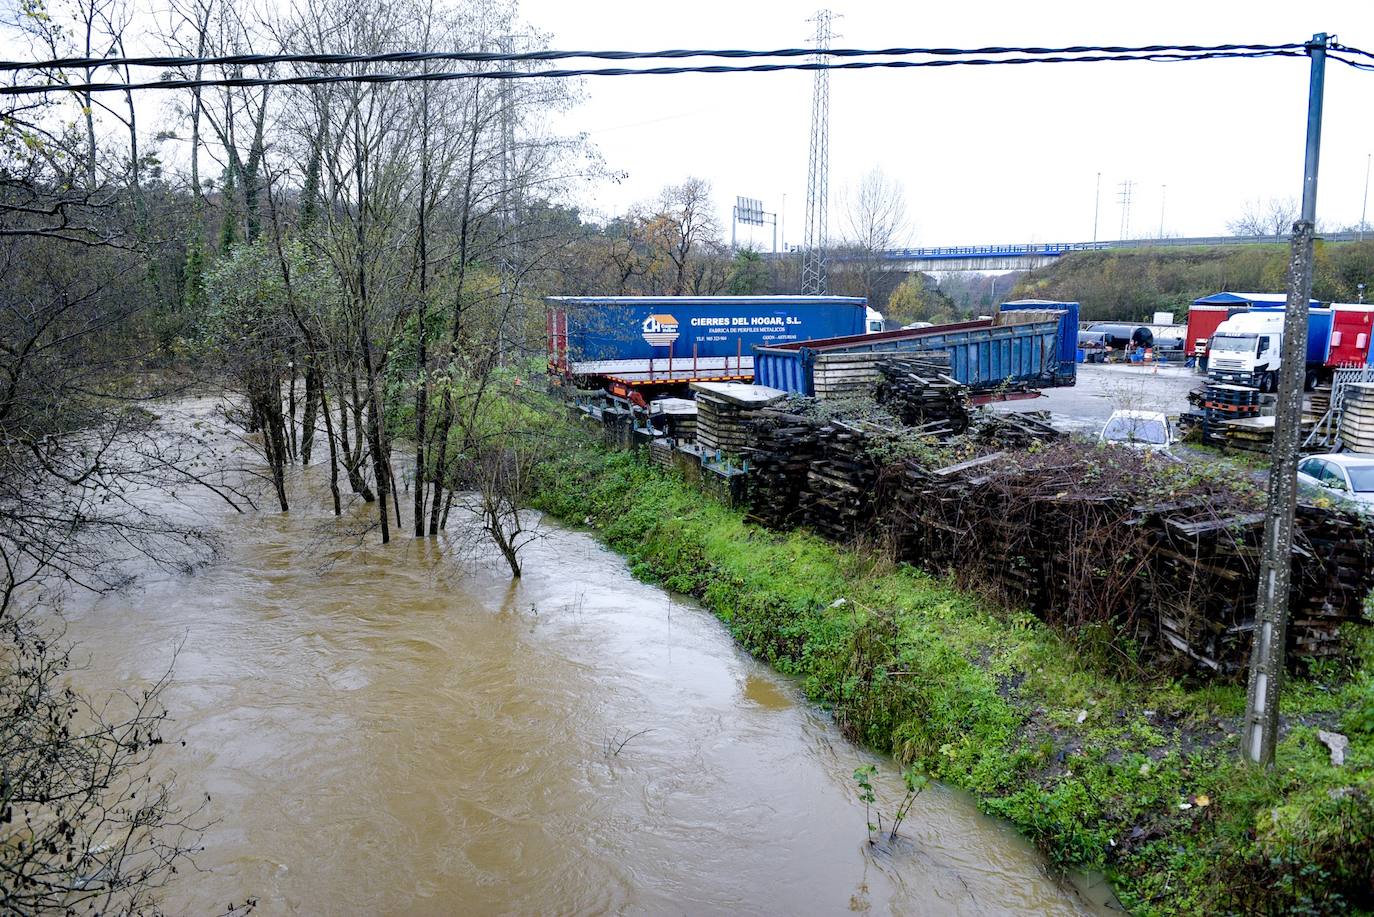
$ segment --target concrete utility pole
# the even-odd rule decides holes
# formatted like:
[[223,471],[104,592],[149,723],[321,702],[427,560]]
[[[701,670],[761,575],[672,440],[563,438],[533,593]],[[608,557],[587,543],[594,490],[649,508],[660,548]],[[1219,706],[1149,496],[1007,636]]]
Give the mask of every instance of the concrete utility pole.
[[1309,301],[1311,292],[1316,199],[1326,55],[1329,35],[1318,32],[1307,46],[1311,62],[1302,207],[1300,219],[1293,226],[1274,439],[1272,447],[1264,537],[1260,566],[1255,628],[1253,635],[1242,752],[1247,761],[1266,766],[1272,765],[1278,736],[1280,691],[1284,680],[1297,469],[1306,356]]

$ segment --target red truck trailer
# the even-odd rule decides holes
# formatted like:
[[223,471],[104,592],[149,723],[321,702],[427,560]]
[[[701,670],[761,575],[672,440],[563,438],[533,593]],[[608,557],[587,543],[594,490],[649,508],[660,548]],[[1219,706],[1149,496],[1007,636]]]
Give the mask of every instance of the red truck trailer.
[[1333,315],[1331,338],[1327,366],[1334,368],[1364,366],[1370,362],[1371,338],[1374,334],[1371,324],[1374,320],[1374,304],[1333,303],[1331,307]]
[[1189,309],[1184,346],[1185,356],[1205,361],[1210,341],[1218,326],[1230,316],[1249,310],[1247,305],[1207,304],[1193,303]]

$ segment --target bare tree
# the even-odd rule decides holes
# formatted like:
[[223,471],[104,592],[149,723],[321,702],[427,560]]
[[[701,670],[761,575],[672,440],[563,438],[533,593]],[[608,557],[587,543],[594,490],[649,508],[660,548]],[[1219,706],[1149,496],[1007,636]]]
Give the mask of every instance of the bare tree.
[[881,276],[888,269],[883,257],[884,252],[905,244],[911,233],[903,189],[899,182],[889,178],[878,166],[866,174],[855,187],[847,190],[844,196],[848,256],[838,263],[841,274],[848,273],[853,280],[849,285],[872,303],[875,298]]
[[1266,202],[1258,199],[1247,202],[1241,215],[1227,223],[1227,228],[1233,235],[1242,236],[1272,237],[1278,241],[1288,235],[1299,214],[1298,204],[1294,198],[1288,198],[1269,198]]
[[657,209],[651,214],[639,218],[644,226],[643,232],[652,260],[657,263],[653,269],[661,278],[662,292],[680,295],[690,292],[695,263],[706,243],[717,239],[720,233],[711,208],[711,191],[709,183],[697,178],[688,178],[684,183],[665,188],[657,201]]

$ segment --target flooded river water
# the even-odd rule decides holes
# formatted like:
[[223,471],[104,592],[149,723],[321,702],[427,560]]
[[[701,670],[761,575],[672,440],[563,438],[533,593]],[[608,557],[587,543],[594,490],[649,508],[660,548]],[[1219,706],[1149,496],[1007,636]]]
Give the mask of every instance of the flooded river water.
[[892,763],[854,748],[792,683],[737,650],[725,628],[701,607],[635,580],[620,559],[587,534],[553,527],[526,552],[526,577],[514,584],[495,561],[455,558],[447,542],[373,542],[333,564],[323,499],[301,497],[292,513],[237,513],[198,495],[182,496],[226,544],[216,563],[192,576],[152,573],[124,594],[68,604],[69,632],[90,662],[75,678],[96,692],[148,683],[174,664],[174,680],[164,698],[175,719],[162,760],[189,801],[208,791],[212,818],[195,872],[178,876],[163,898],[171,913],[209,913],[254,894],[264,914],[834,914],[855,911],[908,914],[1090,913],[1096,910],[1070,887],[1048,876],[1038,856],[1006,827],[978,814],[969,800],[938,786],[924,793],[904,831],[910,841],[889,852],[869,851],[852,773],[860,764],[878,762],[880,807],[895,809],[901,783]]

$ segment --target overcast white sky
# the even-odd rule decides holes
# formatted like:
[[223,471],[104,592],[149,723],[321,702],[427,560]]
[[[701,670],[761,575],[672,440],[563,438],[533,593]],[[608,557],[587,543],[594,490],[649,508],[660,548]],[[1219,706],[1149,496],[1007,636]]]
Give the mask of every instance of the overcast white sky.
[[[1119,183],[1135,181],[1129,236],[1158,235],[1163,197],[1166,235],[1219,235],[1250,199],[1300,195],[1308,73],[1306,58],[1165,63],[1120,63],[831,73],[831,236],[842,226],[842,191],[875,165],[903,184],[914,229],[911,243],[925,245],[1089,240],[1093,231],[1095,181],[1101,172],[1100,239],[1120,236]],[[811,73],[588,78],[585,103],[564,117],[562,129],[588,132],[612,169],[627,173],[623,182],[590,188],[583,203],[593,212],[613,213],[691,175],[710,180],[725,233],[736,195],[762,198],[768,211],[783,211],[786,240],[800,243],[803,226],[812,79]],[[1151,3],[1088,2],[832,0],[838,47],[1114,44],[1202,44],[1303,41],[1319,30],[1333,33],[1345,44],[1374,50],[1374,0],[1279,2],[1268,0],[1157,0]],[[522,0],[522,14],[560,49],[771,48],[807,45],[818,0],[703,0],[681,5],[627,0]],[[1318,205],[1319,220],[1337,225],[1359,222],[1369,153],[1374,151],[1374,74],[1329,64]],[[772,243],[766,228],[755,237],[760,248]]]

